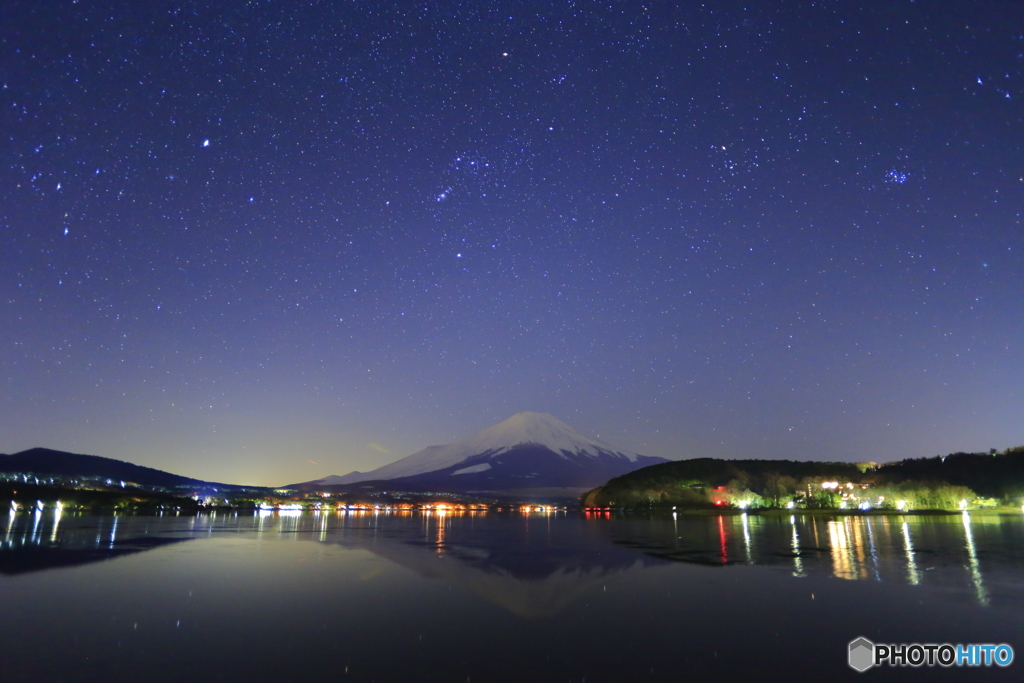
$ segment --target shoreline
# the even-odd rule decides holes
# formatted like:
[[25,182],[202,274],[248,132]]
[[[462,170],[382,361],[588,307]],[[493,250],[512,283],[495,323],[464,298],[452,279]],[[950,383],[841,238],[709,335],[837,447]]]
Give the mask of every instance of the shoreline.
[[793,515],[820,516],[948,516],[967,514],[1022,514],[1022,508],[1005,506],[991,508],[960,510],[926,509],[904,510],[872,509],[868,510],[852,509],[796,509],[762,508],[741,510],[736,508],[720,509],[701,509],[695,508],[674,510],[662,508],[639,508],[581,509],[581,511],[600,514],[604,513],[633,514],[642,513],[650,515],[722,516],[737,516],[745,514],[763,516],[788,516]]

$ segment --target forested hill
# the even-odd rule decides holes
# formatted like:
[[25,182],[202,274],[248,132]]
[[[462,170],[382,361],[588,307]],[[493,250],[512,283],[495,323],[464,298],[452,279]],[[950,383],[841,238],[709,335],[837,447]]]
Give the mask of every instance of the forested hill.
[[611,480],[606,484],[606,488],[615,488],[625,486],[646,488],[668,483],[684,483],[714,487],[723,486],[736,479],[748,480],[752,483],[773,474],[801,479],[809,477],[823,477],[859,481],[862,473],[858,466],[852,463],[778,460],[728,460],[713,458],[698,458],[689,460],[676,461],[649,466]]
[[777,480],[784,478],[792,489],[798,481],[810,478],[826,478],[847,481],[860,481],[862,474],[860,467],[852,463],[776,460],[727,460],[712,458],[699,458],[653,465],[613,479],[585,495],[583,501],[584,505],[622,505],[627,507],[652,503],[695,505],[699,506],[710,502],[706,494],[709,490],[726,486],[738,490],[751,490],[760,492],[772,487]]
[[686,505],[701,506],[757,499],[762,505],[779,505],[807,493],[802,503],[827,508],[839,500],[821,485],[827,481],[857,484],[857,488],[886,489],[902,498],[911,497],[910,490],[926,498],[943,487],[970,489],[955,493],[959,496],[999,499],[1005,504],[1019,505],[1024,497],[1024,446],[997,453],[958,453],[930,458],[912,459],[882,465],[833,462],[774,460],[731,460],[700,458],[653,465],[613,479],[583,496],[584,505],[607,506]]
[[955,485],[966,486],[985,496],[1008,498],[1024,496],[1024,445],[1000,452],[978,453],[954,453],[949,455],[899,461],[882,465],[874,471],[875,476],[882,482],[919,481],[940,481]]
[[30,475],[40,478],[47,477],[80,477],[103,478],[149,486],[155,486],[171,488],[186,486],[228,486],[187,477],[106,457],[80,454],[42,448],[34,448],[10,455],[0,455],[0,473]]

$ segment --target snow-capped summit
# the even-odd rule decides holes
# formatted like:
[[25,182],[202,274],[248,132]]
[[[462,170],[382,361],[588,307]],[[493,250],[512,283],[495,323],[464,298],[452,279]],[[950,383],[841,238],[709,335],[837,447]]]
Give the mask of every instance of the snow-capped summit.
[[448,446],[448,448],[458,447],[479,453],[491,449],[499,449],[521,444],[533,444],[547,447],[556,453],[583,454],[597,457],[603,454],[612,454],[626,458],[634,462],[639,457],[637,454],[619,450],[601,440],[588,437],[548,413],[532,412],[521,412],[504,421]]
[[432,446],[370,472],[353,472],[343,476],[330,476],[301,486],[325,486],[351,484],[366,481],[392,480],[414,478],[439,490],[443,488],[465,490],[469,485],[484,490],[498,488],[552,486],[595,486],[612,477],[664,460],[620,450],[600,440],[588,437],[548,413],[523,412],[451,444]]

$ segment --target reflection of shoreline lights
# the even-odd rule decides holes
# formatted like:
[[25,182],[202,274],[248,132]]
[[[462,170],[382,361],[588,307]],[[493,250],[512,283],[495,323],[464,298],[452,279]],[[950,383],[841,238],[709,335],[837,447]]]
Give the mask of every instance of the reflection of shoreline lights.
[[5,535],[5,541],[9,543],[12,541],[10,541],[16,519],[16,508],[13,506],[17,505],[12,501],[12,508],[10,511],[8,519],[8,524]]
[[[838,578],[850,580],[856,580],[867,578],[867,557],[866,546],[871,547],[870,554],[874,556],[874,549],[869,520],[845,518],[841,521],[828,521],[827,528],[833,566],[833,574]],[[866,544],[864,532],[867,528],[868,541]]]
[[971,521],[969,513],[965,511],[962,516],[962,519],[965,535],[966,548],[968,552],[969,562],[969,569],[971,576],[972,582],[975,588],[978,601],[983,606],[987,606],[989,602],[987,594],[982,582],[982,577],[973,537],[971,526]]
[[[940,583],[949,581],[948,572],[925,573],[929,567],[917,567],[913,532],[937,554],[927,565],[960,567],[966,574],[956,579],[975,603],[985,607],[999,600],[986,591],[993,578],[981,571],[980,556],[985,555],[987,572],[1006,571],[1006,553],[999,552],[1009,539],[1001,534],[983,535],[980,546],[973,537],[973,522],[985,533],[984,521],[1008,519],[980,513],[961,513],[962,526],[909,515],[819,517],[815,515],[737,513],[738,519],[724,520],[734,515],[716,514],[717,520],[675,512],[670,525],[666,516],[659,530],[671,548],[691,550],[684,539],[694,539],[693,529],[701,530],[697,544],[714,560],[736,562],[741,549],[729,544],[742,543],[747,564],[781,564],[799,578],[822,572],[846,579],[876,579],[916,585],[931,577]],[[168,519],[165,523],[190,524],[192,532],[212,532],[225,527],[252,532],[256,539],[265,538],[264,533],[296,540],[343,541],[347,529],[370,530],[392,514],[401,522],[419,517],[423,535],[419,537],[430,550],[447,556],[462,529],[473,528],[472,512],[452,509],[450,504],[428,510],[340,510],[338,516],[300,510],[253,510],[249,514],[206,511],[193,515],[183,513],[179,520]],[[0,534],[3,546],[41,545],[74,546],[93,542],[98,549],[132,543],[143,518],[131,515],[98,516],[96,526],[82,527],[73,516],[65,523],[61,511],[75,506],[60,502],[47,506],[41,514],[30,513],[36,506],[22,504],[23,516],[10,509],[5,534]],[[526,524],[546,524],[549,530],[564,519],[563,515],[519,514],[518,506],[507,506],[503,511]],[[589,528],[610,513],[592,512],[580,519]],[[808,536],[808,550],[803,551],[801,533]],[[790,555],[775,552],[790,544]],[[755,536],[760,554],[752,556]],[[791,527],[784,528],[787,516]]]
[[833,564],[833,573],[837,578],[854,580],[858,578],[854,570],[849,541],[849,532],[848,528],[849,520],[827,522],[827,528]]
[[41,517],[38,510],[33,516],[33,527],[32,534],[33,542],[38,543],[39,524]]
[[869,545],[869,552],[872,564],[872,568],[876,581],[880,581],[881,577],[879,571],[879,560],[876,547],[873,528],[874,520],[870,518],[865,520]]
[[751,541],[750,536],[748,514],[745,512],[741,515],[742,519],[742,526],[744,537],[747,562],[750,565],[752,562]]
[[51,543],[56,542],[59,525],[63,510],[63,505],[59,500],[56,504],[52,530],[50,539]]
[[728,563],[727,544],[727,539],[724,527],[723,517],[719,514],[718,519],[720,541],[720,551],[723,564]]
[[792,527],[792,548],[794,555],[794,570],[793,575],[799,577],[805,576],[799,550],[799,540],[796,523],[796,515],[791,515],[790,520]]
[[436,511],[438,517],[437,522],[437,537],[436,542],[438,555],[443,555],[445,552],[445,533],[447,506],[441,505],[437,506]]
[[904,520],[901,527],[904,540],[904,544],[907,561],[908,571],[908,582],[913,585],[918,585],[920,581],[919,573],[916,564],[908,523]]

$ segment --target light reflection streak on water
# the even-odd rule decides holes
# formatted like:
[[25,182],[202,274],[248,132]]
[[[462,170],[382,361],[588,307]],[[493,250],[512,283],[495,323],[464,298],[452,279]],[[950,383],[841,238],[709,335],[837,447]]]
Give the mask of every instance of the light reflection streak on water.
[[38,544],[39,540],[39,535],[41,531],[40,527],[41,515],[42,517],[41,511],[37,508],[34,513],[34,518],[33,527],[31,535],[33,543]]
[[13,546],[13,542],[11,539],[17,515],[16,509],[12,506],[9,512],[8,525],[5,534],[5,542]]
[[799,544],[799,538],[796,523],[796,515],[791,515],[790,520],[792,527],[792,548],[794,555],[794,570],[793,575],[799,577],[805,576],[803,568],[802,559],[800,555]]
[[901,526],[904,542],[904,546],[907,560],[908,574],[908,582],[912,585],[918,585],[920,582],[920,576],[916,564],[913,547],[908,524],[905,518]]
[[862,579],[867,578],[867,559],[866,550],[868,545],[865,541],[865,531],[867,522],[865,518],[858,518],[856,522],[853,526],[854,538],[854,548],[856,560],[857,575],[858,579]]
[[725,533],[723,516],[719,515],[718,518],[719,536],[721,560],[724,564],[728,562],[727,543],[726,533]]
[[746,560],[748,564],[752,564],[751,540],[750,535],[748,514],[744,511],[741,515],[742,526],[744,538],[746,555]]
[[854,569],[852,555],[850,551],[850,536],[848,526],[850,522],[849,517],[839,521],[828,521],[829,542],[833,565],[833,573],[837,578],[853,580],[858,578]]
[[971,527],[971,522],[969,513],[965,511],[962,515],[962,519],[965,535],[965,539],[969,560],[969,569],[972,582],[974,586],[979,604],[983,606],[988,606],[989,602],[987,592],[983,585],[982,578]]
[[265,520],[271,513],[271,511],[266,509],[261,508],[255,512],[257,519],[257,528],[256,532],[258,540],[262,540],[263,536]]
[[62,514],[62,507],[59,503],[55,509],[52,530],[50,538],[51,544],[56,542],[59,525]]
[[304,512],[300,510],[277,510],[279,522],[278,537],[288,533],[289,540],[296,541],[300,540],[300,534],[295,533],[298,529],[300,518]]
[[866,520],[866,526],[869,545],[869,553],[871,558],[872,570],[877,582],[881,580],[879,569],[879,562],[875,540],[873,525],[874,521],[871,517]]
[[110,535],[110,544],[109,542],[110,547],[113,547],[115,540],[119,517],[115,514],[113,519],[113,523]]
[[867,544],[865,538],[866,520],[862,518],[852,518],[846,517],[840,522],[834,522],[835,526],[829,528],[836,533],[833,544],[834,574],[838,577],[853,580],[867,578],[867,557],[865,552]]
[[437,538],[436,542],[438,555],[443,555],[445,552],[444,544],[445,540],[445,533],[446,511],[440,508],[437,512]]

